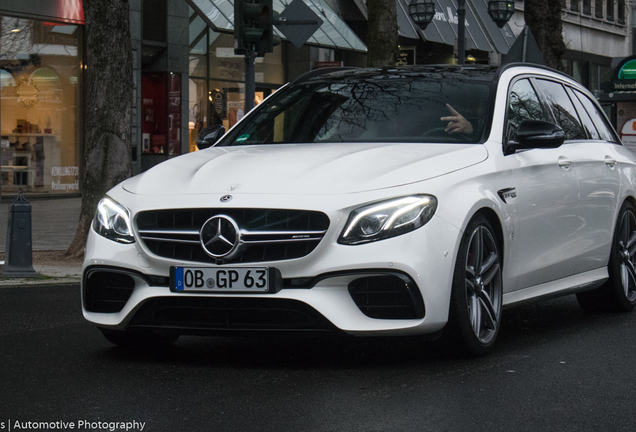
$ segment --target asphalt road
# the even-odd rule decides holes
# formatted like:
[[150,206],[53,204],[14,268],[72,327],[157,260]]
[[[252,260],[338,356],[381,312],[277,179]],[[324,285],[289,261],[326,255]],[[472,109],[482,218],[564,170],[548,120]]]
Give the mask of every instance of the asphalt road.
[[414,339],[288,338],[181,338],[174,347],[162,352],[133,353],[110,345],[81,317],[78,286],[0,288],[0,430],[122,430],[126,421],[133,430],[158,431],[260,431],[623,431],[636,429],[636,314],[586,314],[580,310],[573,296],[505,311],[497,351],[482,359],[457,358],[440,350],[438,345]]

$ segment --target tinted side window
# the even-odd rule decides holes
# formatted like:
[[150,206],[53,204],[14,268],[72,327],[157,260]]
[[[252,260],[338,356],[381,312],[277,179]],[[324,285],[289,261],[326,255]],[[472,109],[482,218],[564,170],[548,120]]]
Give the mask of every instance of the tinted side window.
[[572,94],[573,90],[568,88],[568,93],[571,99],[575,106],[576,110],[587,133],[593,140],[600,140],[601,138],[596,128],[594,123],[589,115],[578,98]]
[[536,81],[538,88],[542,91],[543,96],[550,107],[553,114],[558,124],[564,131],[567,140],[586,139],[588,138],[581,124],[575,109],[564,88],[561,84],[551,81],[538,79]]
[[528,79],[523,79],[518,81],[512,86],[508,100],[508,110],[507,114],[508,122],[508,139],[511,141],[517,141],[517,130],[520,123],[524,120],[546,120],[545,114],[536,92]]
[[616,140],[613,133],[612,133],[603,116],[597,107],[586,95],[579,91],[575,90],[576,95],[584,106],[586,110],[590,116],[596,127],[602,139],[611,142],[616,142]]

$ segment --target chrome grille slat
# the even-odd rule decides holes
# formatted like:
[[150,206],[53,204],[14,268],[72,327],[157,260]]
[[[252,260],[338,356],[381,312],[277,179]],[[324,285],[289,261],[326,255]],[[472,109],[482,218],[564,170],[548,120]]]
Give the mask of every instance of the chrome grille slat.
[[244,263],[296,259],[311,253],[319,243],[326,233],[329,225],[329,219],[324,213],[311,211],[267,209],[187,209],[161,210],[141,212],[135,217],[135,225],[142,244],[154,254],[161,257],[195,262],[214,263],[219,261],[205,253],[199,238],[201,228],[208,219],[217,215],[225,215],[236,221],[241,233],[241,246],[238,255],[222,261],[226,263],[240,262]]
[[144,240],[168,242],[176,243],[191,244],[198,244],[201,242],[197,240],[176,239],[157,237],[148,237],[142,236],[141,238]]

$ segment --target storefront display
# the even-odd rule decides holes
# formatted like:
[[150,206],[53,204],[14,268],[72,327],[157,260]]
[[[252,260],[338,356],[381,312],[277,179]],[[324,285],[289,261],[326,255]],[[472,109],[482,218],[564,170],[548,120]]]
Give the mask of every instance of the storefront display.
[[61,24],[11,17],[0,17],[3,31],[0,40],[0,110],[1,186],[2,193],[13,193],[20,189],[27,193],[63,194],[79,192],[79,111],[81,63],[80,56],[81,26]]
[[[190,50],[189,109],[189,137],[190,151],[196,151],[195,141],[200,131],[217,124],[228,130],[245,115],[245,96],[244,73],[245,63],[244,56],[234,55],[234,38],[232,34],[218,33],[208,29],[200,17],[197,17],[190,22],[190,37],[192,45]],[[255,104],[259,103],[273,91],[284,83],[284,69],[282,63],[281,46],[275,46],[273,51],[255,59]]]
[[143,107],[142,118],[142,154],[160,154],[177,155],[181,154],[181,74],[154,72],[143,72],[142,77],[142,103]]

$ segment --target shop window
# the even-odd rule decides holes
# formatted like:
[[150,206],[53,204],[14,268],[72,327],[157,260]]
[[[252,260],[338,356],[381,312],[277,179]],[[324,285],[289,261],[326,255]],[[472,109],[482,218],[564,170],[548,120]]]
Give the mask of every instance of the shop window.
[[214,107],[218,106],[223,108],[223,100],[221,95],[215,91],[214,95],[208,93],[207,79],[200,79],[190,78],[189,83],[189,145],[190,151],[197,151],[196,139],[200,131],[208,126],[208,108],[211,104]]
[[142,154],[181,155],[181,74],[156,72],[142,72]]
[[79,193],[79,122],[81,27],[33,20],[1,17],[1,26],[15,31],[3,33],[0,40],[0,149],[1,171],[0,180],[3,193],[15,193],[20,188],[26,193],[50,194]]

